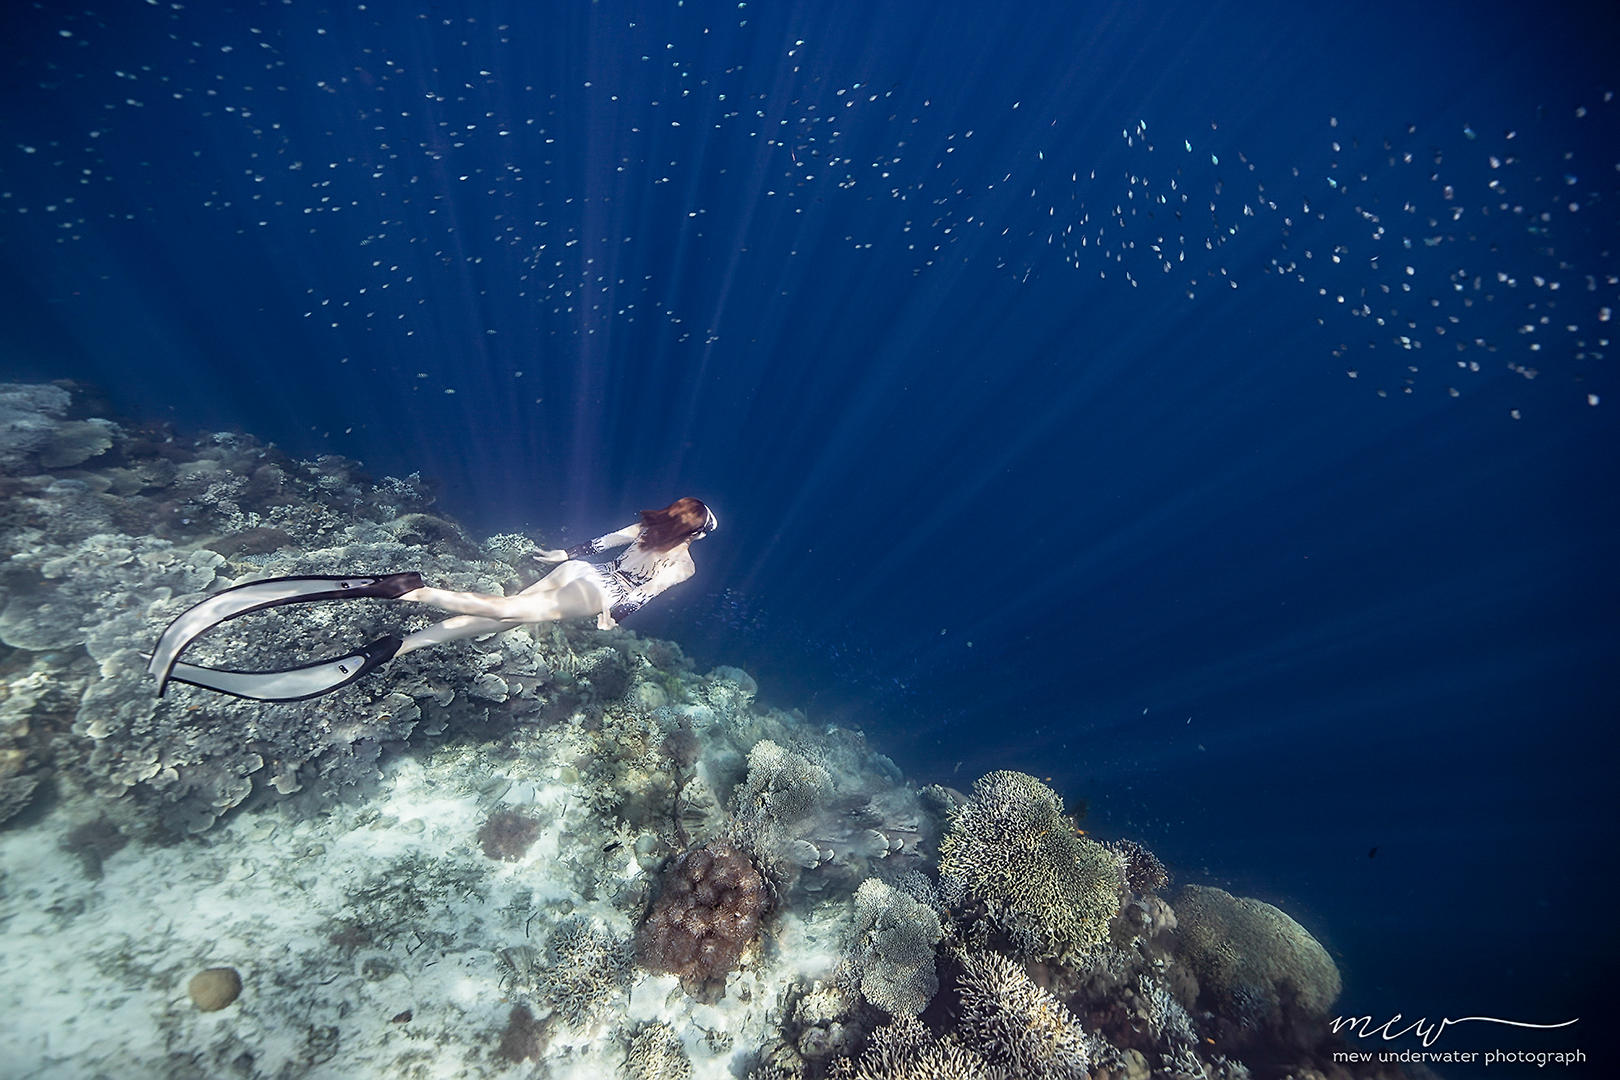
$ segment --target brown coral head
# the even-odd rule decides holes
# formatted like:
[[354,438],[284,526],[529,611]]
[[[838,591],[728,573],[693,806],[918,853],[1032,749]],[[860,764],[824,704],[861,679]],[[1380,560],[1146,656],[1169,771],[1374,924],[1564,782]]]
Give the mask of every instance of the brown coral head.
[[477,837],[484,853],[489,858],[507,861],[516,861],[522,858],[538,836],[542,824],[534,818],[514,810],[501,810],[492,814],[478,832]]
[[1140,894],[1154,893],[1169,884],[1170,876],[1163,864],[1154,854],[1142,845],[1130,840],[1121,839],[1105,845],[1119,855],[1124,862],[1126,880],[1132,890]]
[[675,974],[690,995],[714,1000],[723,994],[726,974],[737,966],[744,950],[756,936],[769,899],[766,883],[749,856],[728,842],[718,841],[680,856],[664,873],[660,895],[641,930],[638,944],[641,962],[650,969]]

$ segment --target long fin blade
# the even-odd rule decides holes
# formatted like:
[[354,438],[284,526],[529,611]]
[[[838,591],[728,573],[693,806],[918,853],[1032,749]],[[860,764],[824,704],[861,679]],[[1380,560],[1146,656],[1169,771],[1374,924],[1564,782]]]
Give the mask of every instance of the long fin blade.
[[310,576],[277,578],[247,583],[220,591],[183,612],[163,631],[154,647],[148,670],[158,681],[158,693],[161,697],[179,656],[190,643],[213,626],[253,611],[295,603],[369,597],[396,598],[422,585],[420,574],[413,572],[375,576]]
[[403,643],[399,637],[386,637],[348,655],[282,671],[249,672],[212,668],[180,662],[174,663],[170,676],[172,680],[244,698],[269,702],[292,702],[320,696],[350,684],[391,659]]

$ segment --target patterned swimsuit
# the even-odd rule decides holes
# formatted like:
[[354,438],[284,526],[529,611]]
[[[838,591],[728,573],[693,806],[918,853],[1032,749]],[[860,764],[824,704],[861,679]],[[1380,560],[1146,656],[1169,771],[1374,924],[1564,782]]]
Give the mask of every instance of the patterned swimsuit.
[[[586,562],[604,593],[610,598],[609,613],[614,620],[622,619],[668,588],[692,576],[695,568],[684,545],[665,552],[650,551],[639,544],[640,526],[634,525],[566,550],[569,559]],[[587,557],[627,544],[626,550],[610,563],[589,563]]]

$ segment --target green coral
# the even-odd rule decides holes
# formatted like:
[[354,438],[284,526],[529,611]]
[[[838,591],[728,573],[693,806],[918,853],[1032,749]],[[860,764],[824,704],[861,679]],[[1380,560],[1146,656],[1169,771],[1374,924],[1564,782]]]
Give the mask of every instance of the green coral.
[[957,811],[941,847],[941,892],[955,905],[978,904],[1021,953],[1033,957],[1077,963],[1108,939],[1108,924],[1119,912],[1124,875],[1120,859],[1103,846],[1079,835],[1056,793],[1033,777],[1017,772],[998,770],[977,780],[972,797]]

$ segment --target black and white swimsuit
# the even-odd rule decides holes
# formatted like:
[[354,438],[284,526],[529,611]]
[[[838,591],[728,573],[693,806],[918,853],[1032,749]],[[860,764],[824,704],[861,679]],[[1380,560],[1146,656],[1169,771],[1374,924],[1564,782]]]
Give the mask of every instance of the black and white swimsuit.
[[[608,612],[615,621],[633,612],[670,587],[692,577],[696,569],[685,543],[664,552],[648,550],[639,542],[643,526],[638,523],[566,550],[569,559],[583,562],[590,567],[597,582],[610,601]],[[626,545],[627,549],[609,563],[589,563],[587,557]]]

